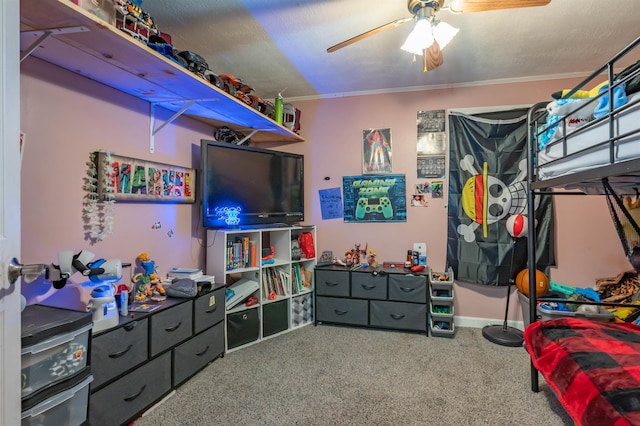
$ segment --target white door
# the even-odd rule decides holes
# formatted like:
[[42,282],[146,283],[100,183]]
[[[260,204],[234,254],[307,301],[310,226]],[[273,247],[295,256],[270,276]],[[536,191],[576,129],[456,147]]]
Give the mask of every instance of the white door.
[[19,28],[19,0],[0,0],[0,426],[12,426],[20,424],[21,405],[20,400],[20,279],[14,285],[10,285],[7,275],[8,265],[13,257],[20,258],[20,154],[19,143],[20,121]]

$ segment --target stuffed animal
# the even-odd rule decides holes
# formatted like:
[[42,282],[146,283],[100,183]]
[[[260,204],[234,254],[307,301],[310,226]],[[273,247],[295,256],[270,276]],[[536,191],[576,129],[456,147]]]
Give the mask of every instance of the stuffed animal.
[[[579,90],[572,94],[569,98],[593,98],[597,96],[600,90],[603,86],[607,85],[608,81],[604,81],[592,89],[590,90]],[[564,90],[552,93],[552,99],[561,99],[571,91],[571,89],[564,89]]]

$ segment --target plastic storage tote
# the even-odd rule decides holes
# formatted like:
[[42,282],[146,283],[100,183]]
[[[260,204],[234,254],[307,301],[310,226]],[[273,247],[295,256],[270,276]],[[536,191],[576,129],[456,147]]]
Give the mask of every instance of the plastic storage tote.
[[93,378],[90,374],[83,378],[79,377],[60,384],[56,388],[56,393],[33,406],[25,409],[24,406],[21,416],[21,426],[57,426],[61,425],[70,426],[77,426],[86,424],[88,413],[89,386]]
[[90,337],[92,325],[92,318],[90,313],[74,311],[60,308],[38,305],[29,305],[22,313],[22,326],[21,373],[22,377],[21,397],[24,399],[68,379],[81,372],[88,365]]

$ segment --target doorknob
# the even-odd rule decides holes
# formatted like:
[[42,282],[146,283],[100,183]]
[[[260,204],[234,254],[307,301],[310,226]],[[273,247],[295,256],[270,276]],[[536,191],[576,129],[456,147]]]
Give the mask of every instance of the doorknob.
[[10,284],[14,284],[20,276],[24,277],[25,282],[29,283],[32,282],[36,279],[42,274],[46,272],[47,265],[41,264],[32,264],[26,265],[20,264],[18,260],[14,257],[8,267],[8,276]]

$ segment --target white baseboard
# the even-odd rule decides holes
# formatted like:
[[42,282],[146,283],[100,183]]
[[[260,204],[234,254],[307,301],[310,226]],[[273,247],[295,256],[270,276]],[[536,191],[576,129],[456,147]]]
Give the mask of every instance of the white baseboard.
[[[488,325],[500,325],[504,323],[504,319],[493,319],[472,317],[454,316],[454,323],[455,327],[482,328]],[[524,321],[507,321],[507,325],[516,328],[520,330],[524,330]]]

